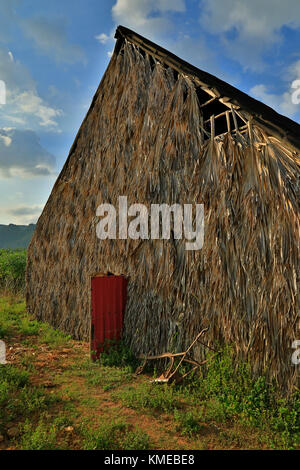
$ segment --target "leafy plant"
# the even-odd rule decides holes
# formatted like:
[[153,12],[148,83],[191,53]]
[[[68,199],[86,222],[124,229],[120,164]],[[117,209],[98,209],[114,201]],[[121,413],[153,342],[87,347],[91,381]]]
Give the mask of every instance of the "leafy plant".
[[21,441],[21,446],[23,450],[52,450],[56,448],[56,442],[57,438],[58,430],[54,423],[50,424],[46,423],[42,417],[36,427],[27,420],[23,426]]
[[52,327],[47,323],[41,323],[40,326],[40,331],[39,342],[42,343],[46,344],[54,348],[62,346],[67,346],[71,339],[71,336],[67,335],[63,332],[59,330],[57,330]]
[[203,427],[204,426],[199,423],[200,416],[198,416],[194,413],[190,411],[180,411],[176,409],[174,411],[174,418],[177,424],[177,430],[181,431],[182,434],[190,437],[199,432]]
[[117,341],[110,340],[106,340],[104,347],[104,352],[102,352],[100,358],[100,362],[102,365],[112,367],[112,366],[121,367],[125,366],[130,368],[132,372],[137,368],[138,362],[136,357],[130,348],[123,340]]

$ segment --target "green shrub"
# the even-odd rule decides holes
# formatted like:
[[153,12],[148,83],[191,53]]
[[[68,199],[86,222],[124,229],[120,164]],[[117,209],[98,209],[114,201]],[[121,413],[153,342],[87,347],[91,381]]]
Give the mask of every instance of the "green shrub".
[[56,394],[52,394],[46,393],[42,387],[32,387],[26,386],[20,393],[16,402],[20,411],[21,411],[24,416],[28,416],[28,415],[37,411],[44,410],[51,406],[51,405],[60,401],[60,398]]
[[122,340],[117,342],[112,340],[106,340],[104,347],[105,351],[101,353],[100,358],[100,363],[105,366],[110,366],[123,367],[125,366],[130,368],[132,372],[136,370],[138,363],[137,359],[132,351],[128,345]]
[[27,336],[36,336],[40,333],[41,325],[38,321],[34,320],[30,320],[29,318],[26,318],[22,319],[19,325],[19,332],[24,335]]
[[251,386],[241,401],[241,405],[240,406],[241,410],[250,420],[256,424],[261,424],[267,412],[272,409],[274,403],[272,403],[272,398],[275,399],[275,392],[269,384],[267,384],[265,377],[258,377],[258,379],[252,382]]
[[3,338],[9,337],[13,334],[15,330],[19,330],[21,328],[22,320],[26,318],[27,314],[25,308],[25,303],[22,301],[17,302],[7,297],[2,297],[0,300],[0,339]]
[[63,332],[62,331],[53,329],[48,323],[40,323],[40,334],[39,341],[42,343],[47,344],[52,347],[56,348],[57,347],[63,346],[67,346],[71,339],[71,336],[67,335]]
[[150,448],[150,440],[149,436],[145,433],[141,431],[129,431],[125,433],[123,437],[120,441],[121,447],[121,449],[126,450],[149,450]]
[[282,398],[279,390],[272,384],[267,382],[266,378],[262,376],[256,378],[252,376],[250,365],[242,360],[236,361],[231,348],[225,347],[217,357],[213,359],[205,374],[194,376],[181,390],[185,395],[190,394],[191,399],[205,405],[205,418],[217,421],[225,421],[229,419],[239,420],[244,423],[267,429],[280,434],[283,447],[295,446],[300,437],[300,393],[288,398]]
[[25,287],[25,277],[26,263],[27,251],[20,249],[16,250],[4,249],[0,249],[0,288],[9,290],[13,292],[24,291]]
[[184,435],[186,435],[190,437],[199,432],[203,427],[204,426],[199,423],[200,416],[190,411],[180,411],[176,409],[174,411],[174,417],[175,421],[177,424],[177,430],[181,432]]
[[50,424],[45,423],[43,419],[40,420],[36,427],[27,420],[23,426],[22,433],[21,442],[21,446],[23,450],[52,450],[56,448],[56,443],[58,430],[54,423]]
[[0,383],[5,382],[7,382],[17,388],[21,388],[28,384],[29,380],[29,374],[27,371],[19,369],[9,364],[5,364],[7,365],[0,365]]

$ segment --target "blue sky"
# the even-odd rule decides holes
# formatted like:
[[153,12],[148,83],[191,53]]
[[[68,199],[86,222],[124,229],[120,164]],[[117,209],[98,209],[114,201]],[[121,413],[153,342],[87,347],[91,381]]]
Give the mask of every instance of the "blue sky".
[[300,105],[292,102],[292,83],[300,77],[300,4],[299,0],[208,0],[58,0],[0,0],[0,79],[6,84],[6,104],[0,104],[0,223],[26,224],[36,221],[48,197],[107,65],[114,46],[114,32],[118,23],[126,26],[160,44],[189,62],[223,79],[300,123]]

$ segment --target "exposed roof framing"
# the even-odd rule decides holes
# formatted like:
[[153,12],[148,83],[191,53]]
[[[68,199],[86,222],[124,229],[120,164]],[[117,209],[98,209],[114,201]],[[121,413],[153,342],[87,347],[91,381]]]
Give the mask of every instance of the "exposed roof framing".
[[[186,62],[170,52],[131,30],[122,26],[118,26],[115,36],[117,40],[116,47],[117,52],[120,48],[124,39],[126,39],[152,56],[157,60],[180,73],[184,74],[194,81],[195,85],[199,87],[211,97],[206,102],[200,103],[203,110],[217,99],[229,109],[232,115],[233,121],[237,119],[245,122],[251,120],[257,123],[268,133],[282,140],[299,154],[300,146],[300,125],[288,118],[278,113],[268,106],[218,78]],[[228,125],[229,115],[225,113],[224,107],[224,116],[222,111],[215,118],[223,118],[227,120],[227,127]],[[236,111],[240,110],[239,114],[232,113],[232,108]],[[243,127],[240,121],[237,127]],[[208,122],[208,115],[204,120]],[[234,126],[236,129],[236,124],[234,121]]]

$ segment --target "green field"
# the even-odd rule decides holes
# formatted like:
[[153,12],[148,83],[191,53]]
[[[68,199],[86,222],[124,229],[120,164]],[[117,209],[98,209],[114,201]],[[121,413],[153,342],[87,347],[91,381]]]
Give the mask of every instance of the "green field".
[[8,364],[0,366],[0,449],[127,449],[300,449],[300,395],[298,391],[288,399],[282,397],[274,384],[267,383],[264,377],[252,378],[249,365],[244,363],[235,364],[229,347],[216,358],[211,359],[211,364],[205,373],[196,375],[180,386],[151,384],[150,379],[158,375],[159,371],[150,369],[140,376],[133,374],[138,362],[124,344],[113,347],[109,353],[103,354],[99,363],[92,363],[89,358],[89,344],[76,341],[45,323],[40,323],[27,314],[23,297],[26,252],[1,250],[0,255],[0,276],[1,282],[0,309],[0,338],[6,342]]
[[25,280],[26,258],[26,250],[24,249],[10,250],[12,249],[0,249],[0,288],[2,292],[7,291],[10,293],[20,293],[24,292],[25,288]]

